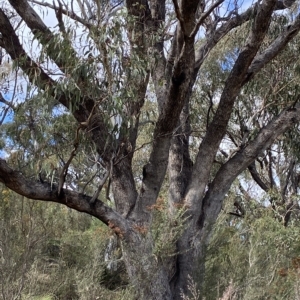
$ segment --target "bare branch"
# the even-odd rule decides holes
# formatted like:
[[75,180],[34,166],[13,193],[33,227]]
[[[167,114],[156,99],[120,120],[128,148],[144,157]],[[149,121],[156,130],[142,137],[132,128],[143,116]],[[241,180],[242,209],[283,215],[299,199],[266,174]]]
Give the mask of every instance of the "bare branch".
[[[62,8],[61,9],[62,14],[63,14],[76,21],[80,23],[86,27],[89,28],[93,27],[92,26],[92,24],[88,22],[84,19],[75,14],[73,10]],[[59,9],[59,8],[49,3],[35,0],[29,0],[30,2],[46,7],[48,7],[54,10],[58,11]]]
[[[284,185],[281,189],[282,200],[285,202],[286,193],[288,189],[288,184],[290,180],[290,179],[293,175],[293,170],[295,166],[295,161],[296,160],[292,159],[289,164],[288,168],[288,172],[286,176]],[[294,191],[296,194],[296,189]]]
[[[65,66],[66,64],[65,57],[63,56],[55,55],[56,52],[50,51],[49,47],[45,47],[49,44],[49,42],[54,40],[54,35],[50,30],[44,23],[40,17],[30,5],[29,5],[27,0],[9,0],[10,3],[17,12],[21,17],[32,32],[36,36],[39,41],[46,49],[48,55],[64,73],[66,70]],[[77,55],[72,46],[70,42],[68,44],[69,48],[72,53],[71,57],[73,61],[79,61]]]
[[199,148],[199,149],[193,171],[192,179],[186,196],[187,205],[192,208],[193,212],[199,211],[199,206],[201,207],[201,199],[209,179],[210,170],[221,141],[225,134],[235,100],[241,89],[248,69],[262,43],[270,23],[272,14],[275,6],[276,0],[265,0],[258,6],[256,15],[252,27],[251,31],[243,49],[240,53],[234,65],[230,74],[227,79],[221,96],[219,105],[213,119],[208,128],[205,136]]
[[206,18],[212,13],[212,11],[222,3],[225,1],[223,0],[218,0],[209,7],[206,12],[202,13],[199,18],[196,22],[197,22],[195,26],[195,27],[190,35],[190,37],[195,36],[197,33],[200,27],[203,23]]
[[[102,189],[108,178],[112,175],[113,169],[113,162],[114,156],[113,156],[110,163],[110,167],[108,171],[107,169],[105,175],[99,184],[97,190],[90,201],[90,204],[93,205],[97,199]],[[110,200],[109,197],[109,193],[108,195],[107,193],[106,198]]]
[[[22,46],[7,17],[0,8],[0,31],[2,35],[0,39],[0,46],[4,48],[14,61],[18,63],[20,67],[27,75],[30,81],[43,90],[52,89],[52,94],[54,98],[67,108],[69,108],[70,101],[72,101],[72,94],[68,95],[68,97],[64,94],[57,96],[54,91],[55,91],[56,82],[45,73],[26,53]],[[92,138],[96,144],[98,153],[105,159],[110,162],[110,145],[105,145],[109,138],[109,134],[106,123],[103,116],[99,111],[95,109],[95,100],[84,98],[78,108],[72,113],[79,123],[86,122],[87,118],[91,118],[91,122],[89,122],[87,130],[91,132]],[[90,115],[93,110],[92,116]]]
[[[201,214],[199,221],[202,225],[200,226],[206,226],[215,220],[222,206],[222,202],[232,183],[236,177],[248,167],[255,160],[257,156],[271,146],[277,137],[296,124],[300,123],[300,104],[296,104],[294,108],[289,108],[283,111],[279,116],[272,120],[269,124],[262,128],[255,139],[248,144],[245,148],[241,150],[233,157],[224,164],[219,170],[210,186],[210,187],[204,198],[202,211],[205,211],[205,215]],[[210,216],[208,221],[205,216]]]
[[61,2],[58,0],[59,7],[55,11],[58,22],[58,24],[60,31],[64,36],[65,38],[66,36],[66,31],[63,19],[63,18],[62,14],[63,16],[62,10],[63,10]]
[[267,152],[268,154],[269,162],[268,167],[268,171],[270,186],[271,189],[276,188],[276,184],[274,179],[273,170],[273,161],[272,154],[270,149],[269,148]]
[[86,19],[88,19],[88,16],[87,16],[83,1],[79,0],[77,0],[78,5],[82,14],[85,18]]
[[0,102],[4,103],[6,105],[13,110],[15,110],[15,106],[13,105],[12,101],[9,101],[5,100],[1,92],[0,93]]
[[4,109],[2,117],[0,121],[0,125],[2,125],[6,117],[9,110],[9,107],[8,106]]
[[[231,18],[214,31],[207,39],[205,43],[197,50],[196,56],[194,76],[196,76],[199,69],[206,57],[209,53],[220,40],[225,36],[233,29],[245,23],[251,19],[255,17],[257,10],[258,5],[256,2],[252,7],[248,8],[245,12],[241,14]],[[287,8],[284,6],[282,1],[277,1],[275,5],[274,10],[282,10]]]
[[287,45],[289,41],[299,33],[300,27],[300,14],[299,14],[293,24],[287,26],[284,32],[276,38],[266,50],[255,58],[249,68],[248,73],[245,80],[248,81],[268,63]]
[[181,28],[182,31],[184,35],[186,34],[185,31],[185,23],[180,11],[180,10],[177,0],[172,0],[173,2],[176,15],[177,18],[180,24]]
[[251,175],[254,180],[263,190],[267,192],[269,189],[269,188],[263,181],[260,177],[257,171],[255,164],[255,162],[252,162],[248,167],[248,169]]
[[79,132],[81,128],[81,125],[79,125],[76,131],[76,134],[74,142],[74,148],[71,152],[70,156],[68,160],[64,165],[59,178],[58,192],[58,196],[60,196],[65,180],[66,176],[68,172],[68,169],[73,159],[76,155],[77,149],[79,145]]
[[97,218],[107,225],[112,224],[120,228],[122,235],[126,238],[130,232],[128,222],[120,215],[111,208],[107,206],[101,201],[98,199],[94,205],[90,205],[89,201],[90,201],[92,197],[65,189],[63,189],[59,198],[58,195],[58,188],[55,184],[54,187],[51,191],[51,185],[47,183],[41,183],[37,181],[31,180],[22,175],[19,171],[15,171],[9,167],[5,160],[0,159],[0,182],[13,191],[30,199],[54,202],[66,205],[67,206],[78,211],[87,213]]

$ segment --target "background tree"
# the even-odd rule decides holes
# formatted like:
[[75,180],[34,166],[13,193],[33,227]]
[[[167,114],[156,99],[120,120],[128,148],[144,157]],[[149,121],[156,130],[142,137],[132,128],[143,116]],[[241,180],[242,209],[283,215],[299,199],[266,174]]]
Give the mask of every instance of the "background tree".
[[[26,100],[18,99],[14,92],[12,102],[5,102],[15,113],[13,124],[4,124],[6,151],[11,153],[7,161],[0,159],[0,180],[6,187],[30,199],[56,202],[98,218],[114,231],[122,245],[122,252],[129,278],[140,299],[179,299],[188,294],[191,280],[197,284],[203,281],[206,251],[215,223],[232,184],[248,169],[256,183],[266,192],[278,195],[278,190],[282,191],[280,203],[270,196],[272,208],[284,218],[283,225],[288,225],[291,207],[296,207],[292,196],[297,194],[296,174],[297,156],[288,156],[288,142],[293,140],[283,138],[296,128],[300,118],[298,99],[297,78],[286,72],[289,67],[298,68],[297,43],[292,43],[300,28],[300,20],[296,10],[289,9],[294,3],[270,0],[255,3],[243,11],[238,2],[210,1],[107,1],[47,2],[20,0],[10,0],[0,8],[0,44],[6,56],[11,58],[21,80],[20,89],[27,83]],[[272,151],[283,153],[289,167],[285,179],[279,179],[284,164],[279,163],[277,173]],[[45,7],[54,11],[57,25],[51,30],[41,19]],[[268,169],[268,183],[257,169],[256,161]],[[168,249],[160,247],[160,240],[170,237]],[[237,214],[243,216],[243,206],[236,202]],[[159,210],[165,210],[164,217],[156,215]],[[148,139],[140,136],[148,131]],[[168,193],[164,200],[158,197]],[[137,156],[144,158],[137,163]]]

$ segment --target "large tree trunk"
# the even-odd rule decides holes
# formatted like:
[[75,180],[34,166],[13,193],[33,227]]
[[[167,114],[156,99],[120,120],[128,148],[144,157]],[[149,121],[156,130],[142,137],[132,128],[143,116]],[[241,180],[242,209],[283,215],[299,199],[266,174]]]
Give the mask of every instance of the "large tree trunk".
[[141,235],[135,235],[135,239],[130,243],[123,242],[122,245],[123,255],[130,281],[133,286],[136,293],[136,299],[146,300],[150,299],[163,300],[170,300],[174,298],[170,288],[168,274],[167,270],[161,260],[153,254],[153,242],[150,237]]
[[[102,163],[108,169],[115,205],[113,209],[100,200],[68,189],[30,180],[17,171],[10,168],[4,160],[0,160],[0,181],[16,192],[29,198],[59,203],[94,216],[111,228],[119,238],[128,275],[136,293],[136,298],[144,300],[182,299],[182,295],[190,295],[189,284],[196,284],[200,290],[205,272],[205,254],[213,228],[227,193],[234,179],[252,163],[260,153],[272,144],[277,137],[300,120],[300,106],[296,105],[286,110],[262,129],[253,141],[242,147],[235,155],[222,165],[213,179],[211,173],[216,154],[228,128],[228,123],[238,95],[245,84],[267,63],[274,58],[299,31],[300,25],[299,17],[280,34],[265,50],[260,49],[269,28],[271,17],[275,9],[283,6],[282,1],[268,0],[260,1],[239,16],[234,9],[224,18],[219,17],[216,9],[223,1],[213,1],[210,7],[205,7],[205,1],[184,0],[178,1],[173,0],[175,14],[178,20],[167,59],[165,55],[165,41],[166,1],[127,0],[125,4],[129,15],[126,31],[127,31],[130,57],[128,63],[148,61],[149,55],[155,54],[144,69],[134,75],[127,70],[123,70],[127,77],[123,84],[134,96],[127,97],[121,86],[124,116],[124,132],[112,132],[106,120],[107,110],[100,105],[111,97],[110,91],[99,87],[99,95],[93,99],[83,88],[75,110],[71,112],[78,122],[77,133],[84,128],[90,135],[90,142],[95,144]],[[189,140],[190,136],[189,109],[193,88],[199,69],[205,58],[221,38],[234,28],[249,20],[253,19],[249,34],[224,85],[216,112],[202,139],[193,165],[190,157]],[[71,91],[58,93],[55,89],[58,83],[26,53],[6,12],[0,8],[0,44],[28,77],[29,81],[41,91],[51,91],[45,95],[53,97],[67,109],[71,108],[74,97]],[[156,254],[153,233],[153,213],[151,209],[155,204],[166,176],[167,168],[169,176],[168,212],[171,218],[175,216],[180,208],[185,208],[185,213],[181,221],[186,227],[176,243],[175,257],[163,258]],[[26,0],[8,0],[11,5],[32,32],[51,61],[55,62],[60,71],[68,77],[68,69],[84,60],[78,57],[69,40],[64,41],[71,51],[71,67],[60,54],[66,52],[57,39],[57,53],[49,47],[55,36]],[[135,180],[132,164],[138,133],[138,122],[148,86],[150,72],[154,84],[158,107],[158,115],[151,139],[152,149],[139,180]],[[208,28],[206,40],[195,50],[196,37],[200,26]],[[90,19],[76,19],[93,32],[97,29]],[[84,82],[84,78],[74,76],[74,82],[80,86],[86,85],[92,87],[91,82]],[[63,22],[62,14],[64,9],[54,5],[59,21]],[[107,72],[108,81],[112,80],[109,64],[103,64],[102,69]],[[127,123],[127,118],[133,120],[130,127]],[[74,13],[66,12],[65,15],[74,17]],[[107,47],[113,42],[106,38]],[[112,58],[110,64],[114,65],[116,58]],[[165,228],[166,232],[173,228]]]

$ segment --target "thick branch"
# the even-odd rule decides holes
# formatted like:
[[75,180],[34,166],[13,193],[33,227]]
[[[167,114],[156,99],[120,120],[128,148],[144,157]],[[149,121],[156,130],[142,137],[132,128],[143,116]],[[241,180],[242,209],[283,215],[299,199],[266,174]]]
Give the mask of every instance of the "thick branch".
[[[287,176],[286,174],[285,182],[283,187],[281,187],[281,193],[282,199],[285,203],[286,194],[288,189],[288,184],[290,180],[291,177],[293,177],[293,172],[295,165],[295,161],[296,160],[292,159],[289,164],[288,171]],[[294,192],[296,193],[296,188]]]
[[[162,33],[159,39],[153,46],[153,50],[156,60],[151,70],[151,74],[154,84],[156,97],[158,102],[159,112],[162,108],[161,105],[165,99],[166,93],[166,76],[165,72],[166,64],[166,59],[164,53],[164,37]],[[151,30],[154,35],[158,35],[160,28],[164,25],[166,9],[165,4],[165,0],[161,1],[162,0],[153,0],[149,3],[151,3],[151,11],[152,19]]]
[[249,81],[253,76],[257,73],[269,62],[281,51],[284,49],[284,48],[288,43],[290,41],[299,33],[300,27],[300,14],[299,14],[296,19],[294,23],[286,27],[285,31],[274,40],[268,48],[254,59],[248,71],[248,73],[245,80]]
[[184,196],[190,177],[192,169],[193,163],[190,157],[189,148],[189,138],[191,130],[189,115],[190,115],[189,102],[186,102],[181,113],[180,117],[179,126],[172,139],[171,145],[169,153],[168,177],[169,181],[169,209],[171,213],[177,213],[177,209],[181,202]]
[[[24,21],[29,28],[39,41],[45,48],[49,57],[50,57],[63,72],[67,71],[65,67],[66,65],[66,57],[63,55],[57,55],[56,51],[51,50],[51,48],[47,47],[49,44],[49,42],[54,42],[54,35],[50,30],[44,23],[40,17],[30,5],[29,5],[27,0],[9,0],[10,3]],[[68,42],[68,46],[71,53],[70,58],[71,56],[74,66],[76,63],[76,61],[79,61],[75,52],[70,42]],[[60,41],[56,41],[57,43]]]
[[[36,81],[37,77],[38,79],[37,85],[43,81],[43,85],[48,84],[50,85],[54,83],[54,81],[27,55],[20,42],[12,26],[11,25],[9,20],[1,8],[0,9],[0,29],[1,35],[0,42],[0,46],[3,47],[15,62],[18,62],[18,64],[27,75],[31,81]],[[63,101],[64,106],[69,104],[63,100]]]
[[290,108],[283,111],[279,116],[275,118],[267,125],[263,128],[261,130],[255,139],[246,147],[239,152],[221,167],[211,185],[209,190],[205,196],[202,209],[202,213],[199,220],[201,227],[206,227],[214,222],[217,217],[222,205],[225,195],[228,191],[232,183],[238,175],[246,169],[258,156],[261,153],[271,146],[277,137],[296,124],[300,122],[300,106],[298,103],[295,108]]
[[[42,68],[41,68],[27,55],[7,17],[4,12],[0,9],[0,31],[2,35],[0,39],[0,46],[4,48],[14,61],[17,62],[20,67],[28,77],[31,82],[43,90],[52,90],[52,96],[69,110],[71,100],[76,98],[70,93],[69,98],[64,94],[56,95],[55,90],[56,82],[47,75]],[[79,108],[72,113],[79,123],[86,122],[89,117],[90,119],[87,130],[92,133],[92,138],[96,145],[98,153],[106,160],[110,162],[110,157],[105,157],[110,153],[110,149],[106,144],[109,138],[109,134],[107,128],[104,118],[99,109],[95,109],[95,104],[94,100],[81,97]],[[93,116],[90,115],[93,110]]]
[[[189,39],[185,43],[179,57],[174,66],[170,83],[170,88],[167,92],[167,96],[162,110],[158,118],[154,132],[154,140],[152,150],[148,164],[144,166],[143,173],[143,181],[135,212],[135,218],[144,214],[150,216],[150,212],[147,208],[154,204],[160,189],[167,169],[169,152],[172,135],[178,124],[178,120],[184,104],[188,90],[193,68],[194,60],[193,54],[194,52],[194,43],[193,39]],[[143,219],[149,221],[146,217]]]
[[258,173],[255,165],[255,161],[251,163],[248,167],[248,169],[251,175],[254,180],[263,190],[267,192],[269,189],[269,188],[263,181],[260,177]]
[[173,2],[174,7],[176,15],[177,18],[180,24],[181,30],[183,31],[184,35],[186,34],[185,31],[185,23],[179,7],[177,0],[172,0]]
[[271,189],[276,188],[276,184],[274,179],[273,170],[273,161],[272,154],[269,148],[268,151],[267,150],[269,160],[268,167],[268,171],[270,187]]
[[[198,72],[200,67],[209,53],[220,40],[225,36],[233,29],[245,23],[251,19],[256,15],[257,9],[257,3],[255,5],[249,8],[243,13],[232,18],[227,21],[217,29],[208,37],[206,41],[197,51],[196,55],[194,76],[196,76]],[[287,8],[284,6],[282,1],[277,1],[274,10],[282,10]]]
[[[39,181],[29,180],[19,172],[11,169],[3,159],[0,159],[0,182],[13,191],[30,199],[37,200],[48,201],[63,204],[78,211],[87,213],[97,218],[107,225],[113,228],[117,234],[126,238],[130,231],[128,222],[120,215],[111,208],[107,206],[101,201],[98,199],[94,205],[90,205],[90,201],[92,197],[65,189],[63,189],[59,198],[58,195],[58,188],[55,184],[51,190],[51,184],[37,182]],[[120,228],[119,232],[117,232],[117,228]]]
[[213,119],[200,146],[197,156],[190,185],[186,197],[187,204],[194,212],[199,211],[199,207],[201,207],[201,199],[207,185],[212,164],[222,139],[226,133],[226,129],[229,121],[235,100],[241,89],[244,83],[244,79],[247,73],[249,67],[257,52],[260,47],[263,40],[268,29],[276,1],[274,0],[265,0],[257,9],[257,14],[253,22],[252,29],[246,42],[234,65],[232,70],[226,81],[220,100],[219,106]]
[[209,53],[219,41],[233,29],[243,24],[255,16],[257,9],[257,4],[253,5],[255,6],[249,8],[243,13],[242,14],[235,17],[231,18],[226,22],[222,25],[209,36],[206,41],[198,50],[196,54],[195,67],[195,72],[194,70],[195,75],[195,77],[198,72],[200,67]]

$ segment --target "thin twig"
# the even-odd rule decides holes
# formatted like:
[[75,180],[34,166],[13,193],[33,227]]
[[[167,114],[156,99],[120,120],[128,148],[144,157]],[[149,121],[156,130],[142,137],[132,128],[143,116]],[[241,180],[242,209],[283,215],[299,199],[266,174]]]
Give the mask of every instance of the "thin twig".
[[203,23],[204,21],[210,14],[214,9],[222,3],[225,1],[223,0],[218,0],[218,1],[214,3],[208,8],[206,12],[202,13],[197,21],[197,23],[194,28],[191,34],[190,33],[190,37],[195,37],[200,27]]
[[114,162],[113,164],[113,162],[114,156],[113,154],[110,163],[110,169],[106,171],[106,173],[104,177],[101,181],[99,185],[97,190],[93,196],[90,201],[90,204],[93,205],[96,201],[97,200],[100,193],[102,189],[108,178],[109,177],[111,176],[113,169]]
[[[88,22],[82,18],[75,14],[73,10],[71,11],[68,9],[64,9],[62,8],[61,12],[65,15],[74,20],[80,23],[88,28],[92,27],[92,24]],[[31,2],[35,4],[42,5],[40,6],[48,7],[54,10],[58,11],[59,9],[59,8],[51,4],[42,2],[35,0],[28,0]]]
[[82,127],[83,126],[79,125],[76,131],[76,134],[74,142],[74,148],[71,153],[69,158],[65,165],[64,165],[61,173],[59,178],[58,195],[59,197],[61,193],[61,191],[65,182],[66,174],[67,176],[69,166],[73,159],[76,154],[79,144],[79,132]]

